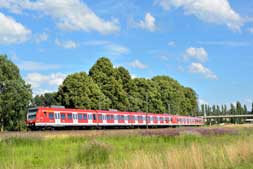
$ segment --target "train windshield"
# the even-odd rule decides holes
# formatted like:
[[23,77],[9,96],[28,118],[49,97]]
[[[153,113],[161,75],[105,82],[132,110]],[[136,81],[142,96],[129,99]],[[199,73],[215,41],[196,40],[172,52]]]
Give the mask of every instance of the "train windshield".
[[29,110],[28,108],[27,120],[34,120],[36,117],[36,113],[38,109],[36,108],[30,108]]

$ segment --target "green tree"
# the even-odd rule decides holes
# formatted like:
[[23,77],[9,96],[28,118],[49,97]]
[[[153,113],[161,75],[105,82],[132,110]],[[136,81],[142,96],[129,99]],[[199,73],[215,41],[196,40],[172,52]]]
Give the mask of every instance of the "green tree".
[[[235,104],[231,104],[230,113],[232,115],[236,115],[236,109],[234,105]],[[235,118],[231,118],[231,123],[235,123],[236,121],[236,119]]]
[[24,123],[26,115],[27,108],[31,100],[32,96],[30,85],[27,85],[23,79],[21,77],[18,67],[9,60],[8,61],[7,56],[0,55],[0,60],[0,121],[1,131],[6,130],[21,130],[23,126],[24,128]]
[[244,110],[243,109],[243,108],[240,102],[238,100],[236,103],[236,110],[237,114],[242,115]]
[[224,114],[227,114],[227,105],[224,105]]
[[157,83],[159,89],[160,95],[157,99],[162,101],[162,105],[161,110],[166,109],[169,105],[171,113],[174,114],[191,115],[195,115],[198,111],[197,96],[195,92],[195,91],[190,88],[186,88],[182,86],[175,80],[167,76],[156,76],[151,80]]
[[212,107],[212,115],[217,115],[216,112],[217,114],[216,107],[214,104]]
[[59,90],[57,96],[60,103],[66,107],[71,108],[78,108],[93,109],[97,109],[101,106],[104,109],[108,109],[110,102],[108,98],[106,98],[92,78],[90,78],[85,72],[81,72],[79,73],[75,73],[67,76],[63,83],[59,88]]
[[161,93],[159,92],[159,88],[158,84],[151,80],[142,78],[134,78],[136,79],[131,80],[129,86],[129,92],[130,110],[133,111],[142,111],[144,112],[148,110],[149,112],[158,113],[158,112],[161,113],[166,112],[166,108],[160,98],[161,98]]
[[124,85],[127,86],[130,75],[129,74],[125,69],[121,67],[117,69],[113,69],[113,65],[111,62],[108,58],[103,57],[97,60],[97,61],[92,67],[89,72],[89,76],[92,77],[92,78],[99,87],[104,95],[109,99],[110,99],[110,103],[109,107],[114,109],[123,110],[127,110],[129,105],[128,96],[127,92],[124,89]]
[[253,101],[252,104],[251,114],[253,114]]
[[34,97],[32,103],[33,101],[33,106],[47,106],[56,105],[60,105],[60,104],[57,100],[57,93],[53,92],[54,93],[46,93],[42,95],[37,95]]
[[248,114],[247,106],[245,104],[243,107],[243,114]]
[[191,88],[187,88],[183,87],[184,96],[183,100],[183,104],[182,107],[184,108],[183,111],[184,112],[188,112],[186,113],[182,113],[187,115],[188,114],[194,116],[195,116],[198,114],[196,113],[198,109],[197,96],[196,92],[192,89]]
[[131,76],[127,69],[125,69],[125,68],[121,66],[115,69],[115,79],[120,82],[123,86],[123,88],[126,92],[128,87],[128,86],[131,79]]
[[201,104],[201,111],[199,115],[203,116],[205,113],[205,105],[203,104]]

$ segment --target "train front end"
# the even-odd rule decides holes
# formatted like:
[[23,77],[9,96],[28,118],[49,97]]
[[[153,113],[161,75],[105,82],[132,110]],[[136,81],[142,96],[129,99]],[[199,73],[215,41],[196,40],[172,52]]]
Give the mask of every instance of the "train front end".
[[29,108],[27,113],[26,122],[27,127],[31,129],[35,128],[36,124],[35,126],[37,113],[38,112],[38,108]]

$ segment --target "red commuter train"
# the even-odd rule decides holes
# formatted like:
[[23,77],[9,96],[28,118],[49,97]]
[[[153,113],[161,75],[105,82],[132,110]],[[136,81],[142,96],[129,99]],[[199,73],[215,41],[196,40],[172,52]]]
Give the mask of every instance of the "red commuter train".
[[59,107],[38,107],[34,108],[29,108],[28,110],[26,122],[27,126],[32,129],[63,128],[69,127],[84,128],[95,127],[99,128],[104,127],[129,127],[129,128],[150,126],[151,127],[155,127],[164,126],[162,127],[171,126],[199,126],[204,124],[203,119],[197,117],[185,116],[166,114],[159,114],[139,112],[125,112],[113,110],[97,110],[75,109],[70,109]]

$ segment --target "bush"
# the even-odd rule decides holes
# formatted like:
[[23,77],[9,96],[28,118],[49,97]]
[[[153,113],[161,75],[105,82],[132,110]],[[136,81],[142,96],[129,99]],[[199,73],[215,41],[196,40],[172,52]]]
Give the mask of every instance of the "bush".
[[84,164],[88,165],[95,164],[102,164],[108,161],[110,153],[111,146],[107,144],[95,141],[92,141],[82,145],[81,144],[78,150],[77,158],[78,162]]

